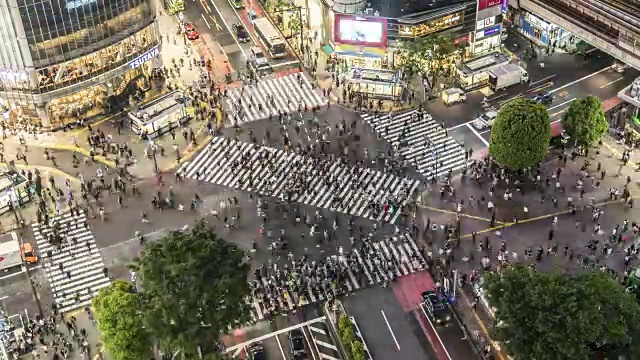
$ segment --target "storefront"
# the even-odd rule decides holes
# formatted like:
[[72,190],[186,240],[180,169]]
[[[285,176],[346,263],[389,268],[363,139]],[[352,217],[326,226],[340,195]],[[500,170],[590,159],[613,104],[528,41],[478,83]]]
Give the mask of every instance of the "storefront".
[[519,15],[516,19],[516,24],[522,33],[537,42],[546,45],[551,45],[558,41],[564,37],[570,35],[561,28],[530,13],[524,12]]
[[340,68],[340,71],[344,73],[350,68],[358,67],[362,68],[379,69],[388,69],[390,63],[389,58],[392,54],[388,53],[385,49],[373,47],[368,47],[345,44],[331,44],[323,46],[322,50],[329,55],[335,60]]
[[143,89],[152,68],[162,68],[161,64],[158,27],[154,24],[117,43],[106,47],[88,55],[53,66],[30,71],[14,72],[3,71],[0,75],[0,103],[5,121],[11,126],[23,127],[27,125],[41,126],[48,129],[58,129],[67,124],[77,121],[79,117],[86,118],[104,113],[108,109],[109,99],[131,90],[134,84]]

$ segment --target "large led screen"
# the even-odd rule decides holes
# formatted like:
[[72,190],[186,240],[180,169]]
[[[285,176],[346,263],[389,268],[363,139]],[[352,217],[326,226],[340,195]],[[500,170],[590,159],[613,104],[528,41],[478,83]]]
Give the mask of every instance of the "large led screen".
[[363,17],[339,14],[335,14],[335,21],[334,37],[336,42],[340,43],[381,47],[386,47],[387,39],[387,28],[386,19],[374,17]]

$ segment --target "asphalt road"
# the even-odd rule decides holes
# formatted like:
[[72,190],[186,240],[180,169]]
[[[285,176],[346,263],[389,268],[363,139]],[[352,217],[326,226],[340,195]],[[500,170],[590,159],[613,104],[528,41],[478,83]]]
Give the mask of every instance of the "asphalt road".
[[348,313],[353,316],[358,324],[373,359],[400,359],[427,360],[432,358],[432,349],[427,339],[416,320],[411,319],[411,313],[405,313],[390,288],[371,288],[354,294],[342,300]]

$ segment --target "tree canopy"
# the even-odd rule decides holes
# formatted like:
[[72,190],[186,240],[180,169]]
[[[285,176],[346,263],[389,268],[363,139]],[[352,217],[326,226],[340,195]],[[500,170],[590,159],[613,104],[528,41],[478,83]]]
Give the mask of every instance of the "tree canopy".
[[528,267],[517,265],[497,273],[489,274],[485,277],[484,287],[487,292],[489,301],[494,308],[497,322],[495,332],[498,340],[503,341],[507,349],[517,359],[550,360],[579,360],[588,359],[594,350],[625,354],[631,358],[640,359],[639,339],[640,335],[640,306],[633,295],[626,293],[624,288],[604,272],[595,271],[573,276],[557,272],[542,273]]
[[545,106],[529,99],[518,99],[508,103],[501,108],[492,127],[489,148],[491,157],[499,164],[513,170],[525,169],[540,163],[546,156],[551,138],[551,129],[548,112]]
[[451,55],[456,49],[453,38],[449,36],[433,34],[428,36],[419,37],[410,41],[403,41],[401,45],[400,56],[403,67],[408,76],[420,75],[427,84],[428,89],[437,89],[439,82],[441,78],[451,76],[454,68],[454,64]]
[[567,111],[563,116],[562,121],[563,128],[570,137],[574,141],[576,145],[588,146],[598,141],[608,131],[608,124],[602,107],[602,103],[598,97],[592,96],[588,96],[572,101]]
[[164,239],[148,244],[135,266],[142,286],[145,303],[145,323],[150,332],[160,341],[162,348],[173,352],[177,350],[187,359],[197,358],[199,348],[205,356],[214,353],[216,341],[220,336],[233,328],[249,321],[250,308],[247,302],[250,292],[247,275],[250,268],[243,250],[219,237],[203,222],[199,222],[192,230],[169,233]]
[[150,335],[143,326],[143,316],[141,310],[142,301],[140,294],[136,293],[134,287],[129,283],[118,280],[98,292],[97,296],[93,298],[92,304],[103,344],[113,360],[136,360],[149,358],[152,344]]

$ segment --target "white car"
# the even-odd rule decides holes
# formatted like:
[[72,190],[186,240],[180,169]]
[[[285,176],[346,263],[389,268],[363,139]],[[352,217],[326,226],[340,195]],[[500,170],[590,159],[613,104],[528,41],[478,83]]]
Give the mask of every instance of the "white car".
[[484,129],[484,128],[492,126],[497,116],[497,112],[495,111],[489,111],[477,118],[473,121],[473,124],[476,129]]
[[628,65],[623,63],[619,63],[617,62],[613,64],[611,68],[615,71],[621,73],[628,67]]

